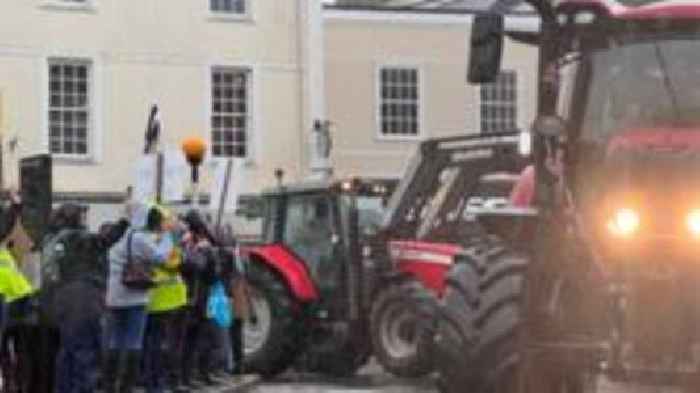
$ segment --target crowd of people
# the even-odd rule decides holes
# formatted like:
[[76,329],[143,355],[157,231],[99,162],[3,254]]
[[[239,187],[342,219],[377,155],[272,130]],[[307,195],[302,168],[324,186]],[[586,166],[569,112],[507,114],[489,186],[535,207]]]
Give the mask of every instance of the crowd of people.
[[[237,255],[233,237],[215,229],[195,209],[180,217],[158,204],[131,206],[120,221],[103,224],[97,232],[90,232],[85,225],[85,208],[68,203],[55,210],[41,248],[41,284],[38,289],[24,276],[18,265],[23,256],[21,244],[15,237],[21,202],[15,195],[11,204],[0,212],[0,292],[2,298],[2,345],[0,355],[3,391],[52,392],[130,392],[142,385],[147,392],[185,392],[220,383],[243,373],[242,325],[246,311],[246,300],[233,297],[244,297],[245,291],[233,290],[242,283],[244,269]],[[8,389],[11,384],[17,385],[17,389]]]

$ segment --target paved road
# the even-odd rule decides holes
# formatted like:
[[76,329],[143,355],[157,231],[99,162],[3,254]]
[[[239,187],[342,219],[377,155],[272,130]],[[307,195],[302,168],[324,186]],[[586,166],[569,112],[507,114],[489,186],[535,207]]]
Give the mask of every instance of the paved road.
[[[206,391],[208,393],[363,393],[437,393],[432,377],[414,380],[397,378],[383,372],[378,365],[373,364],[360,371],[358,376],[346,379],[334,379],[317,375],[293,373],[288,374],[273,381],[260,381],[253,377],[248,377],[237,384]],[[603,377],[599,377],[594,383],[595,387],[586,393],[685,393],[680,390],[666,387],[650,386],[643,386],[626,383],[618,383],[612,382]]]
[[372,363],[360,371],[357,376],[351,378],[337,379],[311,374],[289,373],[273,381],[260,381],[233,389],[223,391],[229,393],[323,393],[437,393],[432,378],[415,379],[400,379],[387,374],[375,363]]

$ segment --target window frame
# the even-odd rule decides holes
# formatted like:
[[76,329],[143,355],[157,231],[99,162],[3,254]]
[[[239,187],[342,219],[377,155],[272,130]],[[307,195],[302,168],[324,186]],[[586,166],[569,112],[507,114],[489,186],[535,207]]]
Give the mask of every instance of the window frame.
[[[99,81],[99,75],[101,75],[101,63],[94,57],[69,54],[48,55],[43,62],[42,83],[43,98],[42,105],[42,139],[45,152],[49,154],[55,159],[60,162],[89,163],[96,163],[100,156],[101,130],[101,103],[99,99],[101,87]],[[50,66],[57,63],[62,64],[69,63],[88,65],[88,90],[87,94],[88,104],[88,116],[86,142],[87,151],[83,154],[79,153],[51,153],[50,145],[51,141],[50,132],[51,121],[49,117],[51,109],[50,100],[51,95],[50,84]]]
[[[375,90],[375,138],[379,141],[420,141],[426,137],[425,128],[425,78],[424,67],[420,64],[408,62],[392,62],[388,63],[380,63],[376,65],[374,78]],[[416,116],[417,126],[417,131],[415,135],[403,134],[385,134],[382,129],[382,104],[383,106],[381,72],[386,69],[392,69],[396,70],[405,69],[416,71],[417,77],[417,90],[418,96],[416,102],[418,107]]]
[[96,12],[98,7],[97,0],[83,0],[82,2],[78,2],[69,0],[40,0],[39,7],[43,9],[59,11],[66,11],[85,12],[92,13]]
[[252,9],[254,2],[250,0],[241,0],[244,4],[244,12],[240,13],[236,12],[220,11],[212,10],[211,4],[211,0],[206,0],[206,11],[207,19],[214,22],[238,22],[253,21],[253,9]]
[[504,105],[505,101],[499,97],[498,104],[505,108],[509,108],[511,104],[514,108],[513,122],[514,128],[511,130],[505,129],[499,130],[485,131],[484,126],[484,118],[483,114],[484,106],[488,104],[493,106],[495,100],[491,99],[492,100],[485,101],[483,97],[483,92],[485,88],[493,88],[493,84],[498,82],[493,82],[490,84],[485,84],[479,85],[476,91],[478,98],[478,120],[477,127],[479,134],[487,135],[494,132],[515,131],[519,129],[519,117],[520,104],[519,100],[520,88],[518,81],[519,75],[518,70],[514,68],[510,68],[508,69],[502,69],[499,74],[499,77],[504,74],[512,74],[514,78],[513,80],[514,84],[514,96],[512,102],[507,102],[508,106]]
[[[207,132],[206,138],[209,146],[208,153],[212,160],[218,160],[239,159],[249,164],[254,160],[255,149],[257,114],[258,103],[257,74],[255,67],[245,64],[232,64],[224,62],[214,62],[207,66],[206,77],[206,108],[205,112],[206,116]],[[245,156],[238,156],[214,155],[213,150],[214,145],[213,134],[213,91],[214,87],[213,82],[213,72],[220,69],[225,69],[245,72],[247,74],[246,81],[246,98],[247,119],[245,133]]]

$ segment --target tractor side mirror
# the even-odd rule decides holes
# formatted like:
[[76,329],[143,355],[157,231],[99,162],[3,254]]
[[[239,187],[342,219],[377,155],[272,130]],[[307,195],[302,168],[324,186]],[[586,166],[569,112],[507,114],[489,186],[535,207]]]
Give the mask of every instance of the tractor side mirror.
[[470,55],[467,78],[469,83],[476,84],[493,82],[500,72],[504,37],[504,19],[502,15],[498,14],[481,14],[476,15],[472,27],[471,36]]
[[547,160],[560,160],[558,151],[566,144],[567,136],[567,127],[565,122],[560,116],[552,115],[542,115],[537,118],[533,124],[532,129],[535,142],[535,157],[537,161],[544,162]]

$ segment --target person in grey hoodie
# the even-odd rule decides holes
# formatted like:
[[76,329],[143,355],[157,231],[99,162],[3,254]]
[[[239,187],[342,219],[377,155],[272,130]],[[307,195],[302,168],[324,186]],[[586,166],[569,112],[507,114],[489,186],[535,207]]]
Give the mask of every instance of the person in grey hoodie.
[[108,329],[109,335],[107,339],[108,350],[104,370],[106,393],[131,393],[137,380],[147,316],[148,290],[139,290],[126,287],[122,282],[122,274],[128,258],[128,247],[130,243],[132,258],[141,260],[154,265],[162,264],[170,257],[176,243],[176,232],[168,213],[162,208],[154,205],[147,208],[145,228],[133,222],[127,233],[109,252],[109,272],[106,305],[108,309]]

